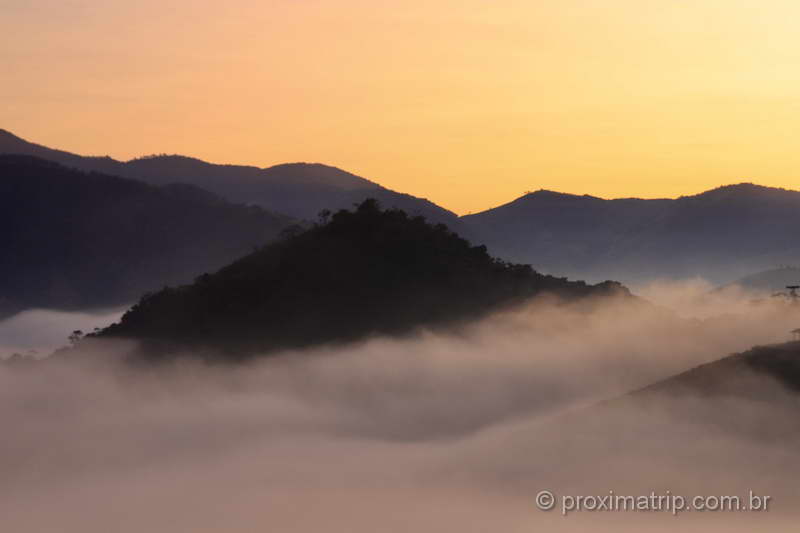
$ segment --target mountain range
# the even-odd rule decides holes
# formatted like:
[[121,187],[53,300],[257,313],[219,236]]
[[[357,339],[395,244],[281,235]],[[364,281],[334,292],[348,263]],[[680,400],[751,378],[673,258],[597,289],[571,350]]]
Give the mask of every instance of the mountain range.
[[[383,188],[376,183],[327,165],[298,163],[261,168],[233,165],[218,165],[183,156],[150,156],[123,162],[107,157],[86,157],[28,142],[4,130],[0,130],[0,153],[30,155],[77,170],[121,177],[169,190],[204,198],[206,203],[227,202],[227,211],[243,211],[255,205],[272,213],[272,227],[262,235],[275,235],[277,226],[287,227],[294,220],[316,220],[320,211],[347,208],[373,197],[385,207],[397,208],[447,226],[475,244],[485,244],[492,255],[518,263],[531,264],[537,271],[596,282],[612,278],[633,285],[660,278],[702,277],[719,285],[782,264],[798,263],[800,247],[793,230],[800,225],[800,192],[745,184],[732,185],[677,199],[605,199],[546,191],[533,192],[504,205],[461,218],[429,201]],[[179,277],[173,267],[168,276],[159,269],[140,269],[152,278],[146,283],[132,282],[130,294],[145,286],[150,290],[173,282]],[[40,201],[22,198],[23,189],[17,188],[16,196],[0,197],[3,209],[18,217],[6,227],[24,228],[29,222],[24,213],[9,204]],[[35,290],[25,299],[37,305],[71,301],[106,301],[112,298],[72,297],[37,298]],[[267,240],[253,238],[252,228],[231,241],[229,250],[245,250],[242,244],[263,245]],[[181,279],[224,265],[220,255],[188,270]],[[75,246],[92,235],[75,230],[58,237]],[[199,254],[205,225],[194,224],[195,233],[184,238],[197,243],[195,255]],[[39,210],[37,223],[61,227],[61,220]],[[78,173],[62,173],[62,179],[82,182],[76,188],[87,187]],[[0,180],[14,180],[3,167]],[[162,261],[158,258],[139,257],[137,262]],[[8,302],[22,296],[0,294]],[[142,246],[139,254],[156,253]],[[73,281],[45,284],[52,288]],[[28,162],[36,168],[47,168],[39,163]],[[62,279],[71,270],[62,268]],[[86,201],[96,195],[85,193]],[[49,267],[59,271],[57,262]],[[20,159],[13,166],[19,171]],[[235,259],[229,252],[225,260]]]
[[268,212],[258,207],[235,205],[211,193],[187,184],[158,187],[133,180],[97,173],[86,173],[31,156],[0,155],[0,247],[3,252],[0,264],[0,316],[28,308],[84,309],[127,304],[145,292],[158,289],[166,285],[189,282],[197,275],[217,269],[272,239],[294,222],[289,217]]
[[315,220],[320,211],[348,208],[368,198],[375,198],[385,206],[399,208],[413,215],[421,215],[434,222],[442,222],[452,226],[457,225],[457,215],[426,200],[387,189],[373,182],[331,166],[305,163],[282,164],[266,168],[237,165],[217,165],[193,158],[175,155],[148,156],[124,162],[107,157],[88,157],[46,147],[26,141],[0,128],[0,153],[32,155],[81,170],[99,172],[139,180],[156,185],[166,185],[174,183],[188,183],[205,189],[235,203],[254,205],[298,219]]
[[624,199],[610,200],[545,191],[531,193],[502,206],[462,218],[466,234],[475,241],[486,243],[492,253],[509,260],[530,263],[542,271],[596,280],[617,279],[631,284],[661,278],[681,279],[699,276],[716,283],[723,283],[779,264],[796,263],[800,253],[800,242],[797,238],[795,228],[800,227],[800,192],[747,184],[723,186],[697,195],[668,199]]

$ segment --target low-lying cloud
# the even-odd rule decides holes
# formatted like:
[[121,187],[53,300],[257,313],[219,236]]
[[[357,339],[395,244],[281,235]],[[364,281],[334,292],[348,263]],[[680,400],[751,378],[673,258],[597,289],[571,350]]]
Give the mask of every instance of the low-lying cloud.
[[[799,318],[790,306],[777,302],[752,303],[745,296],[710,295],[696,283],[650,289],[662,307],[608,300],[567,304],[543,297],[521,308],[493,316],[457,332],[422,332],[404,339],[375,338],[358,344],[288,353],[235,367],[206,366],[189,359],[146,370],[128,368],[115,357],[131,349],[127,343],[94,342],[86,348],[96,354],[80,359],[0,369],[0,415],[4,436],[0,443],[0,513],[7,531],[124,532],[403,531],[626,531],[690,529],[791,531],[794,485],[800,466],[794,426],[798,398],[765,377],[755,381],[765,393],[720,400],[692,398],[597,403],[754,344],[784,341]],[[533,498],[543,488],[560,495],[619,493],[746,494],[748,490],[773,496],[773,509],[765,513],[578,513],[566,518],[536,509]],[[683,302],[678,316],[667,308]],[[692,307],[692,293],[704,303]]]
[[15,354],[27,355],[42,357],[67,344],[69,335],[74,331],[91,332],[94,328],[107,326],[116,321],[122,316],[124,309],[99,310],[88,312],[75,312],[44,309],[31,309],[19,313],[0,321],[0,359]]

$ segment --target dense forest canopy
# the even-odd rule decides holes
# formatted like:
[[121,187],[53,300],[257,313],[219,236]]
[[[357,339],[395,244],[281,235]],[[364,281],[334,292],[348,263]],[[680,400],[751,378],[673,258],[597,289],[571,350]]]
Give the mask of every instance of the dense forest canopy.
[[442,225],[428,224],[423,217],[410,217],[399,209],[382,210],[375,200],[367,200],[351,211],[341,210],[334,214],[322,213],[322,221],[311,229],[266,246],[213,274],[202,275],[191,285],[166,289],[146,296],[120,320],[99,335],[105,337],[128,337],[147,340],[151,345],[220,347],[232,354],[251,353],[304,346],[324,342],[351,340],[375,333],[398,334],[419,326],[443,324],[479,316],[498,307],[518,302],[546,290],[569,298],[623,289],[613,282],[597,286],[539,274],[527,265],[511,264],[491,257],[484,246],[474,246]]

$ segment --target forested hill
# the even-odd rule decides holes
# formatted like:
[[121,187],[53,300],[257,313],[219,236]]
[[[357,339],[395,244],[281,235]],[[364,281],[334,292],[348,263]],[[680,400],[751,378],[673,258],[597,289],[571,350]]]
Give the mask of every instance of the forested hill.
[[401,210],[381,210],[374,200],[365,201],[352,211],[340,210],[327,221],[291,238],[270,244],[213,274],[201,276],[193,285],[165,289],[145,297],[116,324],[103,331],[99,336],[141,339],[161,357],[173,349],[210,347],[222,352],[225,358],[329,342],[353,340],[374,334],[402,334],[420,326],[434,326],[467,320],[546,291],[568,298],[613,293],[629,294],[621,285],[609,282],[595,286],[539,274],[526,265],[509,264],[489,256],[484,246],[473,246],[444,226],[428,224],[422,217],[410,217]]
[[752,398],[756,392],[763,393],[763,382],[753,381],[759,377],[772,379],[776,389],[780,388],[779,384],[789,390],[800,393],[800,342],[761,346],[757,346],[745,352],[731,355],[710,363],[699,366],[635,392],[632,397],[641,398],[654,394],[687,395],[697,395],[705,397],[732,397]]

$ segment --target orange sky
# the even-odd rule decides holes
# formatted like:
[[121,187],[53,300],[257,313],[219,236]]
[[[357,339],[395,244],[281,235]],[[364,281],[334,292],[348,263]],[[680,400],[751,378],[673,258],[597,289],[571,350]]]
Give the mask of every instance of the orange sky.
[[179,153],[209,160],[262,166],[291,161],[315,161],[336,165],[397,190],[425,197],[459,213],[478,211],[509,201],[526,191],[544,188],[603,196],[675,196],[741,180],[798,189],[800,110],[800,4],[795,0],[335,0],[135,0],[0,0],[0,64],[3,68],[0,126],[32,141],[80,153],[127,158],[155,152]]

